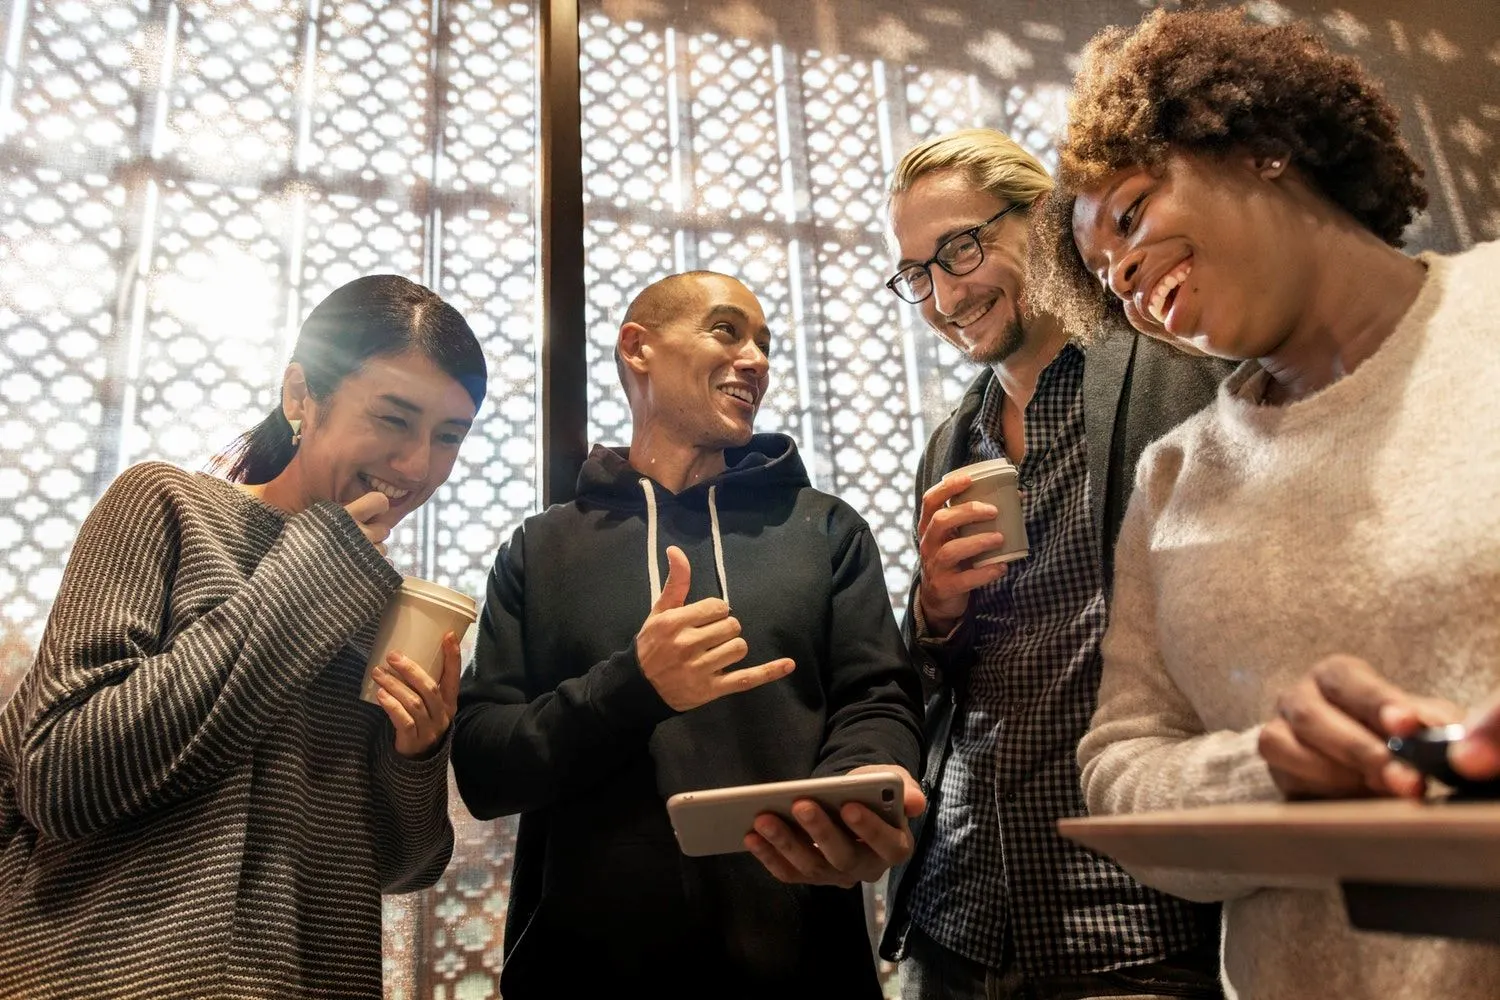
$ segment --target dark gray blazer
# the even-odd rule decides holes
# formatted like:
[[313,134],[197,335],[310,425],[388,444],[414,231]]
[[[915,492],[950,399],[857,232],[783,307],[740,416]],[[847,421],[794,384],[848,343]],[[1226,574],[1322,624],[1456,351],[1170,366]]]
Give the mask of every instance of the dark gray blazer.
[[[1133,486],[1135,468],[1145,447],[1205,406],[1236,363],[1188,355],[1142,335],[1119,334],[1086,348],[1083,386],[1090,503],[1106,597],[1112,592],[1114,547]],[[972,619],[966,617],[942,653],[915,640],[912,607],[921,578],[914,577],[902,630],[922,675],[928,700],[925,724],[927,750],[922,785],[932,812],[947,753],[949,731],[964,690],[973,638]],[[969,433],[993,374],[987,367],[973,382],[955,409],[932,434],[917,470],[914,525],[924,492],[950,471],[967,463]],[[894,961],[902,950],[909,921],[907,904],[910,886],[904,875],[920,868],[928,840],[923,816],[912,822],[917,847],[911,861],[892,870],[887,895],[889,916],[880,947],[882,956]]]

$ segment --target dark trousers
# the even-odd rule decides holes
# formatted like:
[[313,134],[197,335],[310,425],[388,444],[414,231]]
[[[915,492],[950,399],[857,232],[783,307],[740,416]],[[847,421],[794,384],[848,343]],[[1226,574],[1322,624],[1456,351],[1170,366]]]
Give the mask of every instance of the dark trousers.
[[1218,984],[1217,944],[1212,948],[1175,956],[1159,962],[1082,975],[1028,977],[1012,958],[1003,969],[994,969],[971,960],[933,941],[913,922],[908,932],[906,943],[907,954],[901,965],[901,1000],[1094,1000],[1101,997],[1111,1000],[1222,1000],[1222,991]]

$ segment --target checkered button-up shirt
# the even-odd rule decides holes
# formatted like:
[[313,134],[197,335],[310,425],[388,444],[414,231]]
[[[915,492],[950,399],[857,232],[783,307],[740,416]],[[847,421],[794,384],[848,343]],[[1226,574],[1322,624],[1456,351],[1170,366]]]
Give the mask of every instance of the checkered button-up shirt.
[[[1015,960],[1027,975],[1081,974],[1152,961],[1192,948],[1211,932],[1200,908],[1143,887],[1110,861],[1058,836],[1056,819],[1086,814],[1075,753],[1095,708],[1107,609],[1089,500],[1083,397],[1084,354],[1071,344],[1043,371],[1024,417],[1026,452],[1018,470],[1031,555],[1010,565],[1002,579],[971,594],[974,654],[953,726],[928,847],[912,886],[911,917],[935,942],[994,969],[1004,966],[1009,942]],[[991,381],[969,437],[969,461],[1004,457],[1000,420],[1003,392],[998,379]]]

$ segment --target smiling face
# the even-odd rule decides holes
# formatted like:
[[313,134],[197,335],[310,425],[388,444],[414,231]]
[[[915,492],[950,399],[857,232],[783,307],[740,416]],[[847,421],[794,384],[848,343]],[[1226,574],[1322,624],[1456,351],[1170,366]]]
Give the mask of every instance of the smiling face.
[[770,335],[762,308],[754,295],[740,282],[722,275],[690,275],[681,279],[691,283],[668,316],[647,325],[626,324],[634,330],[622,329],[621,353],[640,378],[640,406],[634,417],[639,425],[644,421],[684,446],[714,451],[747,444],[753,432],[754,419],[769,387]]
[[[984,259],[976,269],[959,277],[948,273],[936,264],[931,265],[932,294],[917,306],[923,318],[938,335],[977,364],[997,364],[1023,346],[1026,334],[1024,323],[1024,267],[1028,230],[1024,211],[1012,212],[979,233]],[[921,177],[891,200],[891,228],[901,259],[896,268],[928,260],[953,236],[986,221],[1007,206],[1005,202],[973,184],[958,170],[941,170]]]
[[1280,162],[1233,156],[1220,159],[1173,153],[1158,171],[1137,167],[1117,171],[1078,195],[1073,212],[1073,237],[1084,264],[1122,302],[1127,320],[1139,332],[1219,357],[1239,359],[1266,357],[1285,339],[1310,300],[1313,267],[1298,258],[1310,241],[1293,236],[1300,229],[1292,201],[1277,191],[1284,169]]
[[419,351],[376,357],[340,382],[322,401],[288,389],[284,409],[289,418],[302,418],[302,440],[293,462],[306,501],[330,500],[344,506],[372,490],[386,494],[391,509],[377,520],[391,527],[426,501],[451,473],[461,443],[476,414],[476,407],[466,389]]

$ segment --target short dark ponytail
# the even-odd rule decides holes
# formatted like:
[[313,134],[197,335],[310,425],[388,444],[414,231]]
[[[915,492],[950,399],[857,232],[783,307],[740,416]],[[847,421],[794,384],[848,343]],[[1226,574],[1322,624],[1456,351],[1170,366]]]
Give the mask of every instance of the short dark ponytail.
[[[477,407],[486,395],[487,367],[482,349],[463,315],[428,288],[396,275],[375,275],[358,278],[334,290],[313,308],[303,323],[290,361],[301,364],[310,396],[322,400],[371,359],[418,350],[463,386]],[[295,453],[291,427],[284,415],[279,395],[274,410],[251,430],[242,435],[213,462],[232,481],[255,485],[271,481],[287,467]]]

